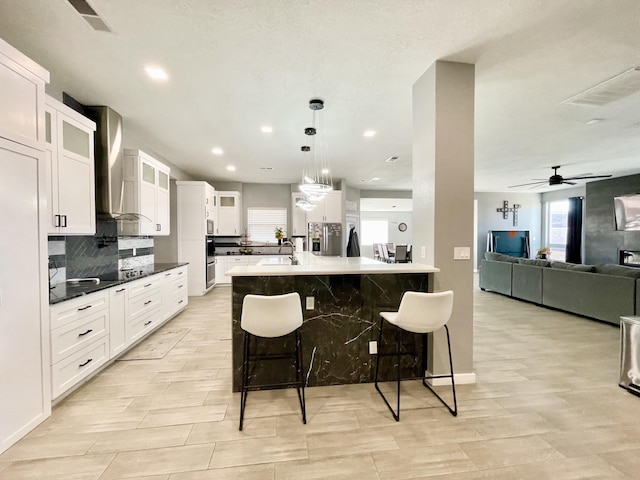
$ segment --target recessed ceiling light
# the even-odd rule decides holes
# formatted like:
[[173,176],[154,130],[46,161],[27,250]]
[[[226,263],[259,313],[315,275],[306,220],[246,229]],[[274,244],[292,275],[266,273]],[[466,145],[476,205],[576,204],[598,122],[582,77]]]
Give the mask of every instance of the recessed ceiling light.
[[229,171],[235,171],[236,169],[236,167],[232,165],[229,165],[225,168]]
[[592,125],[603,121],[603,119],[599,118],[594,118],[584,122],[588,125]]
[[212,149],[212,153],[215,155],[223,155],[224,151],[220,148],[218,147],[216,147]]
[[366,130],[363,135],[366,137],[372,137],[376,135],[376,131],[372,130]]
[[371,181],[378,181],[381,179],[378,177],[374,177],[369,180]]
[[145,71],[148,75],[151,78],[155,80],[164,81],[168,79],[168,75],[167,73],[163,68],[159,67],[154,67],[148,66],[150,67],[145,67]]
[[327,174],[329,173],[329,169],[322,169],[321,172],[323,174]]
[[272,133],[273,130],[271,126],[266,126],[266,125],[261,127],[261,132],[264,133]]

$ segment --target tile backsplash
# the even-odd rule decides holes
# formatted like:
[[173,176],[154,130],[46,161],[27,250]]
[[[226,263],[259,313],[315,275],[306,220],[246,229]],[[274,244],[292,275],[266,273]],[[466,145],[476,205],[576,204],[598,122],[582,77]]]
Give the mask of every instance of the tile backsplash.
[[92,236],[49,236],[48,241],[49,267],[49,280],[51,285],[63,282],[70,278],[101,277],[111,275],[120,270],[143,267],[154,263],[153,247],[154,243],[153,237],[118,237],[116,222],[110,221],[98,220],[96,224],[96,234]]

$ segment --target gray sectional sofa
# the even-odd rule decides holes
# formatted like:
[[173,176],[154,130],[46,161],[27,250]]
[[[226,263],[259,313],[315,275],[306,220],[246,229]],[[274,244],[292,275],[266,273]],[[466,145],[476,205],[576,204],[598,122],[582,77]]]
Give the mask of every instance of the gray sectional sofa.
[[620,316],[640,315],[640,268],[627,267],[618,265],[577,265],[552,261],[517,258],[491,252],[487,252],[480,266],[480,288],[537,304],[608,322],[618,325]]

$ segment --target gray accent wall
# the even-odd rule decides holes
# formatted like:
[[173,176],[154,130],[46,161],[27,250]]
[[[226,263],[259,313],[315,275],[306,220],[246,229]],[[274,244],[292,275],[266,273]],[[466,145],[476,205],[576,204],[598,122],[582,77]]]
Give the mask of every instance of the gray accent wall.
[[248,208],[252,208],[259,207],[263,208],[267,207],[272,208],[286,208],[288,213],[288,220],[287,231],[290,231],[290,223],[292,203],[290,184],[264,184],[244,183],[242,186],[242,198],[241,202],[242,208],[242,222],[243,228],[246,228],[247,216],[246,212]]
[[[531,256],[534,257],[541,244],[542,220],[542,214],[541,193],[500,193],[476,192],[474,196],[478,203],[477,223],[478,231],[476,242],[478,265],[483,258],[487,243],[487,235],[489,230],[530,230],[530,246]],[[518,210],[518,226],[513,226],[513,213],[509,213],[508,218],[504,220],[503,215],[495,210],[502,207],[505,200],[509,201],[509,208],[518,203],[523,206]]]
[[585,257],[584,262],[589,264],[612,263],[619,264],[619,253],[620,249],[629,250],[640,250],[640,231],[615,231],[615,223],[613,198],[617,196],[640,193],[640,175],[632,175],[587,183],[586,187],[585,224]]

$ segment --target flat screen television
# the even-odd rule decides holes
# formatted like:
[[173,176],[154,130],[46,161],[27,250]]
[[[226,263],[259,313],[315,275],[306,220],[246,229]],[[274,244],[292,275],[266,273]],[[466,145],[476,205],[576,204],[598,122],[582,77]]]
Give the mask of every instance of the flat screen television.
[[630,195],[614,197],[615,225],[616,230],[627,231],[640,231],[640,194],[633,195]]

